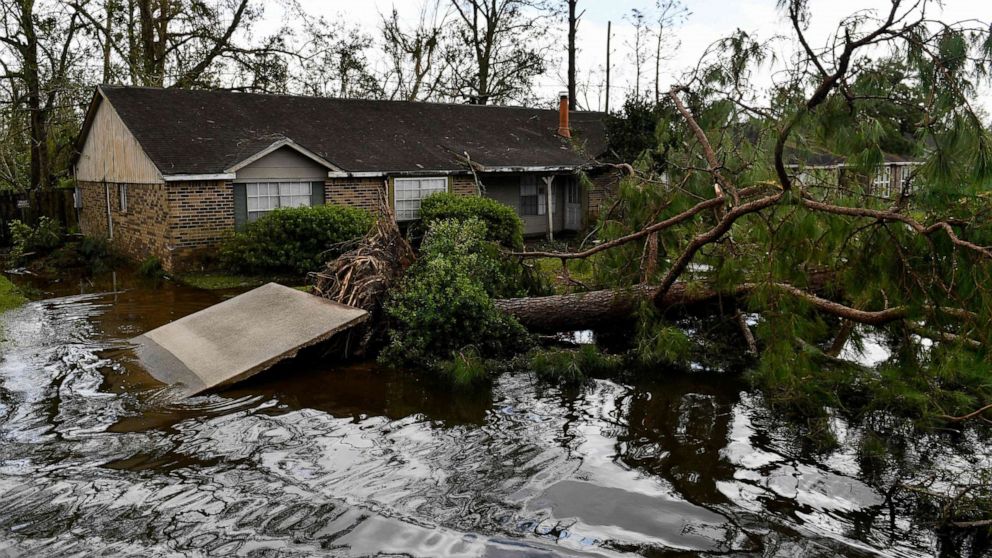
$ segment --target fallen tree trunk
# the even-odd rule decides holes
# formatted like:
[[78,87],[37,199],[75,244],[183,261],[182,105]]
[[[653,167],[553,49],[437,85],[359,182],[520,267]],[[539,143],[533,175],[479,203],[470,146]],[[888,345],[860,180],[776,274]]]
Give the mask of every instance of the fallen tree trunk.
[[[651,285],[640,285],[624,289],[610,289],[570,294],[495,300],[496,307],[513,316],[527,329],[537,332],[551,332],[583,330],[630,319],[641,304],[651,300],[658,287]],[[673,285],[657,306],[661,310],[710,302],[722,295],[715,290],[690,288],[682,282]],[[721,293],[725,296],[737,296],[743,292],[743,288],[739,292]]]
[[658,285],[640,285],[622,289],[610,289],[570,294],[495,300],[497,308],[513,316],[527,329],[537,332],[553,332],[582,330],[629,320],[643,302],[653,302],[660,311],[712,303],[722,297],[736,300],[762,286],[769,287],[802,299],[819,311],[855,322],[872,325],[880,325],[907,317],[907,307],[897,307],[874,311],[857,309],[820,297],[834,276],[829,272],[818,272],[809,276],[807,289],[800,289],[787,283],[775,282],[763,284],[743,283],[729,290],[721,291],[681,282],[674,283],[662,297],[658,297]]

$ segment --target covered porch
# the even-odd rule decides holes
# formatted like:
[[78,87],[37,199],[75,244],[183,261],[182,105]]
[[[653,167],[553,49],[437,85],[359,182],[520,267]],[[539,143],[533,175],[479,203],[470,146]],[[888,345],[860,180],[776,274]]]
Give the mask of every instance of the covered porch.
[[552,240],[557,233],[581,230],[585,224],[587,201],[577,175],[573,173],[544,174],[530,173],[510,174],[495,173],[478,176],[483,186],[483,195],[515,208],[524,223],[524,235],[531,237],[543,236]]

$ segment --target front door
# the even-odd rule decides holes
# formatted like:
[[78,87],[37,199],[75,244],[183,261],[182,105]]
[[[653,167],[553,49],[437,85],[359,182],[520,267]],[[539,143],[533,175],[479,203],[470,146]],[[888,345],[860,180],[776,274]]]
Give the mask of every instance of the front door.
[[580,193],[580,185],[573,179],[568,182],[565,187],[566,200],[565,207],[565,220],[564,229],[579,231],[582,225],[582,207]]

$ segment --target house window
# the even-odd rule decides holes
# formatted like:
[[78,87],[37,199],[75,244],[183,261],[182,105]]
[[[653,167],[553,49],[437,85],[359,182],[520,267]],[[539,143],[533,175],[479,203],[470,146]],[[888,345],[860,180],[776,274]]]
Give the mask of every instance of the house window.
[[567,192],[567,197],[566,202],[570,204],[576,204],[581,203],[579,194],[580,190],[579,186],[576,182],[572,181],[568,183],[566,190]]
[[419,218],[421,201],[431,194],[448,191],[448,180],[444,177],[420,177],[416,178],[395,178],[393,183],[394,189],[394,207],[397,221],[413,220]]
[[128,189],[126,184],[118,184],[118,193],[119,211],[122,213],[127,213],[128,209]]
[[297,181],[281,181],[279,182],[263,182],[246,184],[246,189],[248,220],[253,221],[277,208],[305,207],[311,205],[312,183]]
[[872,190],[875,195],[886,197],[890,197],[892,194],[891,182],[892,176],[892,168],[887,165],[882,167],[881,167],[875,176],[872,183]]
[[536,175],[525,175],[521,177],[519,204],[521,215],[544,215],[546,212],[546,192],[544,184],[538,184]]

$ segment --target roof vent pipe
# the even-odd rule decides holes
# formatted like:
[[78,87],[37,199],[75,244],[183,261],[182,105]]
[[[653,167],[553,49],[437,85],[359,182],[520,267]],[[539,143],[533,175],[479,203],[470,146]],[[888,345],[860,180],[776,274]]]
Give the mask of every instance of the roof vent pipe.
[[571,137],[569,118],[569,96],[567,91],[562,91],[559,95],[559,125],[558,134],[566,139]]

